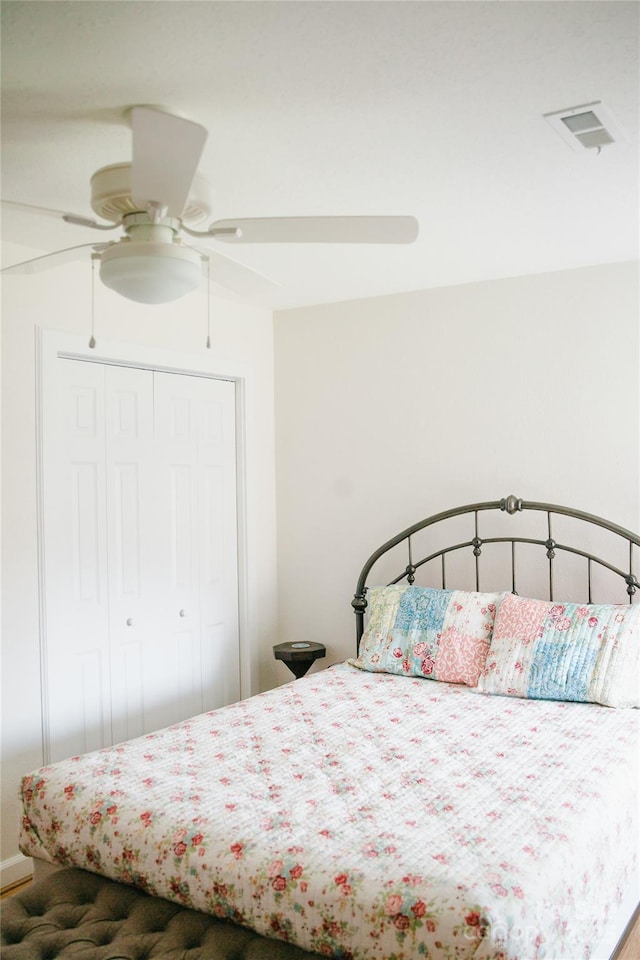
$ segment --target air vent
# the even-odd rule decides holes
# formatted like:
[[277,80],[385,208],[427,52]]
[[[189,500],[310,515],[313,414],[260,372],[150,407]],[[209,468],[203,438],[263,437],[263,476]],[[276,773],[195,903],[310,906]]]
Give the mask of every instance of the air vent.
[[626,140],[618,122],[607,107],[601,102],[595,102],[544,115],[545,119],[562,138],[567,143],[577,152],[592,151],[599,153],[603,147]]

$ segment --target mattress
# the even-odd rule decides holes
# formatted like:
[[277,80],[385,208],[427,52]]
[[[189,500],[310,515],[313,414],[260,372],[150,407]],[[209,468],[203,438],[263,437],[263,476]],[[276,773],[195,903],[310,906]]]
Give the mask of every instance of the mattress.
[[90,870],[321,954],[358,960],[407,960],[421,957],[526,960],[587,958],[625,890],[638,883],[638,711],[584,704],[488,696],[467,687],[418,678],[365,673],[344,663],[261,695],[119,745],[43,768],[23,778],[20,850],[26,855]]

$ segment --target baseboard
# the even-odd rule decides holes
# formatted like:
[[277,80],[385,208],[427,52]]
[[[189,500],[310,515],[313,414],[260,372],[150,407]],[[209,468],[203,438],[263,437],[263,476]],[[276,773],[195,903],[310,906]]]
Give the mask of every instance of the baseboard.
[[0,888],[3,890],[21,881],[29,878],[33,872],[33,867],[31,858],[26,857],[19,853],[14,856],[0,862]]

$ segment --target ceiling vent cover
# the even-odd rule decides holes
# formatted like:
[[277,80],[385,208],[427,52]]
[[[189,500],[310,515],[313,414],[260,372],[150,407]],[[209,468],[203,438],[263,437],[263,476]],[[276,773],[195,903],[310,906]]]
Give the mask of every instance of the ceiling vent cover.
[[595,149],[599,154],[602,147],[626,140],[618,122],[607,107],[601,102],[595,102],[543,115],[557,133],[578,153]]

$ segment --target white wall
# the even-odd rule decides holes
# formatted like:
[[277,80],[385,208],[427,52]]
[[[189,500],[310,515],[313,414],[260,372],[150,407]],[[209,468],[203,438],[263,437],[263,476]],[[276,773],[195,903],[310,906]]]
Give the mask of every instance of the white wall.
[[313,669],[353,654],[355,624],[350,604],[361,565],[379,545],[406,527],[435,512],[469,502],[495,500],[512,493],[525,499],[564,504],[606,517],[636,531],[640,528],[639,297],[637,264],[618,264],[280,312],[275,318],[276,468],[279,567],[278,572],[280,639],[326,642],[329,656]]
[[[41,741],[36,520],[35,326],[83,335],[83,342],[88,342],[91,311],[89,264],[70,264],[38,275],[5,277],[3,284],[2,335],[2,562],[2,885],[12,881],[24,873],[25,862],[17,855],[17,789],[20,776],[43,763]],[[206,304],[204,293],[195,293],[172,304],[150,308],[125,301],[96,282],[96,340],[118,341],[197,356],[231,373],[241,367],[249,379],[247,529],[251,661],[249,668],[252,693],[277,683],[271,647],[276,641],[276,587],[272,316],[264,309],[215,298],[212,305],[212,350],[206,352]],[[24,250],[24,258],[34,253]]]

